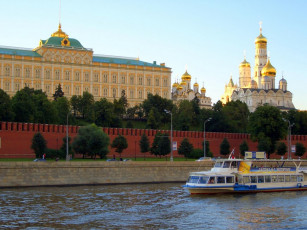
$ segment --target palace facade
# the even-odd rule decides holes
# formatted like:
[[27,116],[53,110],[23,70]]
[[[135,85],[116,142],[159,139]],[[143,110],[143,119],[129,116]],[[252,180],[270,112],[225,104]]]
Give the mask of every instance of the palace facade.
[[172,86],[172,100],[175,102],[179,102],[182,100],[187,100],[192,101],[195,97],[199,99],[199,104],[200,108],[212,109],[212,105],[211,98],[206,96],[206,90],[203,86],[199,91],[199,85],[196,81],[193,86],[193,89],[191,89],[191,76],[187,71],[182,75],[181,79],[181,83],[175,82]]
[[267,57],[267,38],[262,35],[262,29],[260,26],[260,34],[255,41],[255,64],[254,68],[253,79],[251,77],[251,68],[250,63],[246,61],[246,57],[241,63],[239,67],[239,86],[233,83],[232,77],[227,85],[225,85],[225,90],[221,100],[225,105],[229,101],[234,101],[239,100],[246,103],[250,111],[254,112],[259,105],[268,104],[277,107],[282,110],[289,110],[295,108],[292,101],[292,93],[288,89],[287,81],[283,77],[280,79],[277,87],[275,86],[276,70],[271,63],[270,58]]
[[37,90],[42,89],[50,99],[55,91],[57,86],[61,84],[65,96],[69,98],[73,95],[81,95],[86,91],[92,94],[96,101],[103,97],[111,100],[119,98],[124,90],[130,107],[131,106],[137,105],[147,98],[147,93],[157,94],[164,98],[171,98],[170,87],[171,89],[171,68],[166,67],[164,63],[158,64],[155,61],[152,63],[141,61],[137,58],[131,58],[97,55],[95,55],[92,49],[85,48],[77,39],[71,38],[61,29],[61,24],[59,24],[58,30],[51,35],[51,37],[45,40],[40,40],[39,46],[33,50],[9,47],[0,47],[0,87],[11,96],[26,86],[33,88]]

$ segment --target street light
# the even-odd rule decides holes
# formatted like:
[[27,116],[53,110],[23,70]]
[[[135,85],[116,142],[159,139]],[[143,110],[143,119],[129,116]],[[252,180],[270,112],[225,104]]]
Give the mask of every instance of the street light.
[[206,145],[205,132],[205,124],[211,120],[212,118],[211,117],[209,118],[208,119],[204,121],[204,157],[206,157]]
[[165,112],[171,115],[171,154],[170,161],[173,161],[173,139],[172,124],[172,112],[168,110],[164,109]]
[[288,160],[291,159],[291,151],[290,153],[291,149],[291,129],[294,125],[296,123],[292,123],[291,125],[290,121],[284,118],[282,119],[286,122],[288,122]]

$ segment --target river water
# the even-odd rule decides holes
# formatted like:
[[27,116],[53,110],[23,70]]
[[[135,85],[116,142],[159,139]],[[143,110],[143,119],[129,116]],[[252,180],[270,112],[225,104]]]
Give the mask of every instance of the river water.
[[248,229],[307,229],[307,191],[299,192],[291,192],[269,193],[195,196],[190,196],[188,192],[182,188],[182,184],[146,184],[141,185],[91,186],[6,189],[0,189],[0,229],[7,229],[206,229],[237,229],[241,228]]

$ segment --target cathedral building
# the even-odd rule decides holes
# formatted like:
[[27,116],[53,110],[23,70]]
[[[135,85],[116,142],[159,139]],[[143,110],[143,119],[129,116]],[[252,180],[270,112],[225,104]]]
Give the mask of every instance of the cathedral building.
[[51,35],[51,37],[45,40],[40,40],[38,47],[33,50],[9,47],[0,47],[0,87],[11,96],[26,86],[37,90],[41,89],[51,98],[58,85],[61,84],[65,97],[69,98],[73,95],[81,95],[86,91],[92,94],[96,100],[103,98],[111,100],[119,98],[124,90],[130,107],[142,103],[147,97],[147,93],[157,94],[164,98],[171,99],[171,94],[169,90],[171,87],[171,68],[166,67],[164,63],[158,64],[155,61],[151,63],[141,61],[137,58],[131,58],[100,55],[95,55],[92,49],[86,48],[76,39],[69,37],[61,28],[61,24],[59,24],[58,30]]
[[260,34],[255,41],[255,64],[254,68],[253,79],[251,77],[251,68],[250,63],[246,61],[246,57],[241,63],[239,67],[239,86],[233,83],[232,77],[227,85],[225,85],[225,92],[221,99],[222,103],[226,104],[226,102],[239,100],[246,103],[250,111],[254,112],[259,105],[267,104],[278,107],[282,110],[289,110],[295,108],[292,102],[292,93],[288,89],[287,81],[283,77],[280,79],[277,88],[275,81],[277,72],[271,63],[270,58],[267,57],[267,38],[262,35],[262,29],[260,26]]
[[200,108],[212,109],[211,108],[211,98],[206,96],[206,90],[203,86],[199,91],[199,85],[196,81],[193,86],[193,89],[191,89],[191,76],[187,71],[182,75],[181,80],[182,80],[180,84],[176,81],[172,86],[172,99],[174,102],[178,102],[181,100],[187,100],[192,101],[196,96],[199,100],[199,104]]

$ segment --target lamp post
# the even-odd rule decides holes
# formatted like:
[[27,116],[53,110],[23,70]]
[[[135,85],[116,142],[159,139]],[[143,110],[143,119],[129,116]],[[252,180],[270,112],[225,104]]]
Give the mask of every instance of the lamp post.
[[294,125],[296,123],[292,123],[292,125],[289,120],[285,119],[282,119],[287,122],[288,122],[288,160],[291,159],[291,129]]
[[170,161],[173,161],[173,139],[172,124],[172,112],[165,109],[164,110],[165,112],[171,115],[171,154]]
[[212,118],[211,117],[209,118],[208,119],[204,121],[204,157],[206,157],[206,144],[205,131],[205,127],[206,123],[210,121]]
[[68,135],[68,119],[70,111],[69,113],[68,111],[67,115],[67,119],[66,132],[66,161],[69,161],[69,150]]

